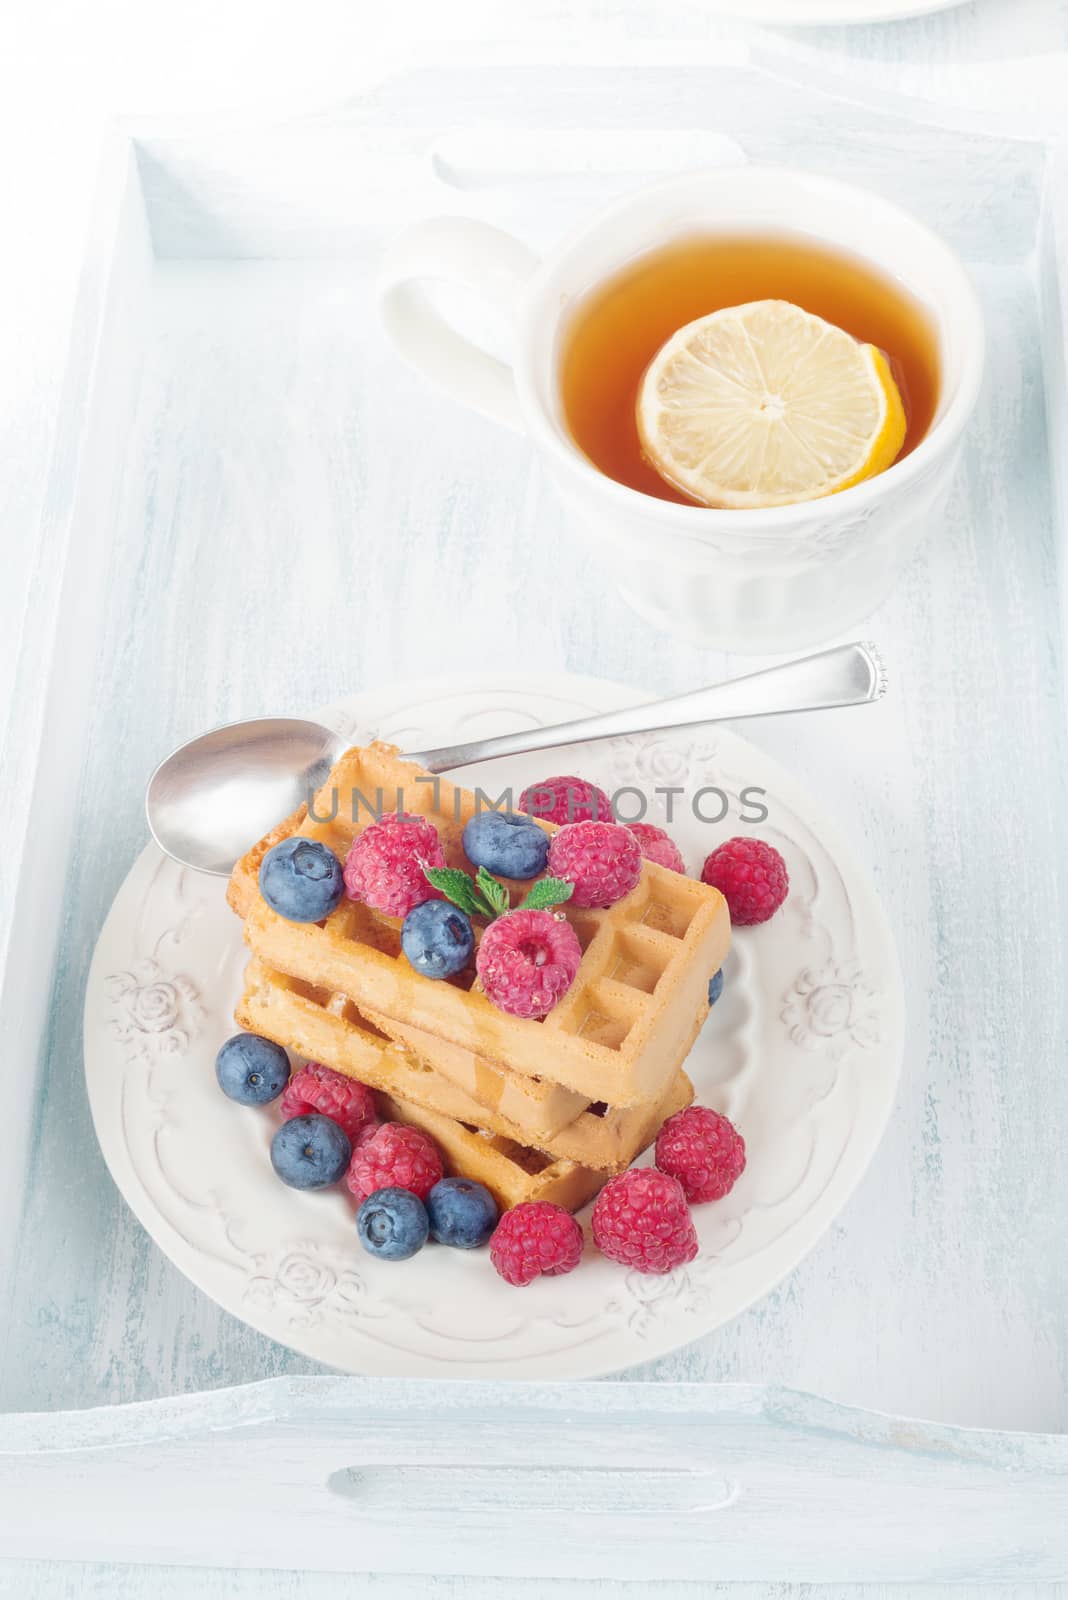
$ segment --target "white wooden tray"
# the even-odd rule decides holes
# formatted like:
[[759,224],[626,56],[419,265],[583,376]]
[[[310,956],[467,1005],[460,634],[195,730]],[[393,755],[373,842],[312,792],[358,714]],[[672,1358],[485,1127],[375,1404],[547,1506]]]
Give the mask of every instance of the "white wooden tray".
[[1068,1543],[1063,1516],[1068,1454],[1063,1441],[947,1428],[842,1408],[790,1391],[747,1385],[447,1384],[320,1377],[289,1379],[89,1414],[13,1418],[0,1425],[0,1487],[5,1519],[4,1553],[64,1560],[411,1574],[703,1582],[829,1583],[979,1583],[1023,1574],[1034,1584],[1064,1576]]
[[[142,779],[162,750],[208,724],[268,709],[297,710],[393,679],[490,670],[494,660],[615,678],[669,693],[715,678],[732,664],[647,631],[614,600],[591,558],[573,549],[523,443],[455,410],[398,366],[374,320],[371,289],[382,244],[395,225],[433,210],[469,211],[546,243],[584,211],[656,170],[740,157],[807,164],[874,186],[935,224],[971,262],[990,317],[990,372],[953,511],[870,628],[891,662],[895,693],[872,712],[760,726],[759,739],[838,817],[874,876],[902,952],[911,1023],[901,1095],[875,1166],[828,1239],[768,1302],[641,1376],[787,1384],[854,1406],[1033,1436],[1065,1429],[1064,995],[1068,807],[1055,546],[1066,512],[1064,482],[1049,470],[1068,453],[1058,229],[1063,229],[1063,172],[1055,147],[906,103],[851,103],[847,85],[818,85],[787,58],[752,60],[736,50],[674,66],[601,69],[538,65],[400,73],[344,111],[288,124],[141,129],[116,134],[98,195],[18,678],[19,717],[41,733],[36,771],[9,796],[4,868],[19,867],[0,935],[8,1126],[0,1178],[0,1409],[50,1413],[40,1492],[82,1436],[70,1410],[185,1394],[193,1419],[212,1415],[199,1391],[316,1369],[220,1313],[168,1266],[124,1208],[95,1149],[81,1078],[80,1012],[89,954],[107,906],[143,840]],[[898,1528],[881,1535],[872,1577],[916,1570]],[[339,1388],[340,1427],[359,1431],[357,1389]],[[1038,1441],[991,1443],[1009,1464]],[[37,1436],[11,1417],[3,1448]],[[1051,1535],[1044,1574],[1065,1558]]]
[[965,0],[747,0],[710,0],[710,15],[735,18],[751,23],[788,26],[860,25],[909,19],[953,8]]

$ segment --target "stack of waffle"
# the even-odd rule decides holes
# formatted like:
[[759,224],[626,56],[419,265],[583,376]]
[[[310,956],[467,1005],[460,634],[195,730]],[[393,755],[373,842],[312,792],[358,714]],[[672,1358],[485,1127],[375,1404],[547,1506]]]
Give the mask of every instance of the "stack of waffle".
[[[707,982],[723,963],[730,937],[727,907],[716,890],[645,861],[636,890],[607,910],[561,907],[582,944],[583,958],[570,990],[544,1020],[520,1019],[501,1012],[479,991],[473,969],[448,981],[433,981],[414,971],[400,951],[400,922],[346,898],[323,924],[291,923],[268,908],[258,890],[259,866],[268,848],[294,833],[324,842],[343,862],[354,837],[378,815],[399,809],[425,815],[436,825],[448,864],[473,872],[461,845],[464,825],[478,810],[476,795],[424,773],[388,746],[377,743],[345,753],[308,811],[299,811],[257,844],[235,867],[227,898],[241,918],[252,954],[236,1019],[241,1026],[369,1085],[379,1094],[383,1116],[419,1126],[436,1141],[448,1170],[486,1183],[502,1207],[544,1198],[576,1210],[651,1143],[664,1119],[690,1102],[694,1091],[681,1067],[708,1011]],[[514,902],[528,886],[514,884]]]

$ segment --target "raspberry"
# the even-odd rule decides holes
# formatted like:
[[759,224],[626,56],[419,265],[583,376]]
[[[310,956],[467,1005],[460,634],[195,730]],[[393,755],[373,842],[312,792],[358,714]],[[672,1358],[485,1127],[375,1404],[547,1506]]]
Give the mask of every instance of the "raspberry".
[[426,1134],[414,1127],[398,1123],[384,1123],[368,1138],[360,1141],[352,1156],[346,1179],[349,1189],[359,1202],[382,1188],[394,1187],[408,1190],[423,1201],[443,1175],[442,1162],[436,1147]]
[[745,1168],[746,1157],[744,1140],[728,1119],[710,1108],[694,1106],[677,1113],[665,1121],[656,1140],[655,1159],[658,1169],[678,1180],[690,1204],[720,1199],[728,1193]]
[[437,867],[445,866],[445,856],[435,827],[427,818],[409,813],[399,813],[384,817],[366,827],[352,843],[344,867],[344,883],[348,896],[388,915],[402,917],[419,904],[442,896],[425,877],[421,864]]
[[376,1120],[376,1108],[372,1091],[363,1084],[316,1062],[309,1062],[292,1076],[281,1097],[280,1108],[284,1120],[314,1112],[328,1116],[345,1131],[353,1145],[366,1125]]
[[756,839],[734,837],[711,852],[704,862],[701,874],[702,881],[718,889],[726,900],[732,923],[737,926],[754,925],[767,921],[786,899],[789,883],[785,861],[774,847]]
[[604,1255],[640,1273],[665,1274],[694,1259],[698,1250],[697,1236],[682,1187],[676,1179],[651,1167],[631,1169],[610,1180],[601,1192],[592,1211],[593,1240]]
[[605,792],[592,783],[575,776],[564,775],[548,778],[524,790],[518,801],[518,810],[546,821],[562,825],[584,820],[597,819],[609,821],[613,818],[611,803]]
[[637,838],[643,858],[681,874],[685,874],[685,865],[680,851],[664,830],[653,824],[641,822],[636,822],[628,825],[630,830]]
[[485,995],[501,1010],[523,1018],[539,1018],[548,1014],[571,985],[581,961],[582,950],[572,926],[548,910],[518,910],[493,921],[480,939],[475,966]]
[[614,823],[585,821],[562,828],[551,840],[547,868],[551,875],[571,881],[575,887],[570,903],[578,907],[609,906],[632,891],[640,879],[642,852],[638,840],[629,828]]
[[582,1255],[584,1243],[582,1231],[574,1217],[560,1205],[546,1201],[522,1203],[503,1215],[490,1238],[490,1255],[493,1265],[502,1278],[514,1286],[525,1286],[539,1276],[555,1276],[568,1273],[576,1267]]
[[376,1117],[364,1125],[353,1141],[353,1152],[361,1148],[373,1138],[382,1125],[381,1121]]

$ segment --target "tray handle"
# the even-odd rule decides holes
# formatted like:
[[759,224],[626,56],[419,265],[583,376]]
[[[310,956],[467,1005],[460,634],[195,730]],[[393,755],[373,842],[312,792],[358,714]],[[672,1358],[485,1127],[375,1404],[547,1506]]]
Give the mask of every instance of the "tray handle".
[[463,1461],[395,1464],[384,1462],[341,1468],[327,1477],[328,1490],[370,1515],[404,1506],[409,1517],[430,1517],[458,1513],[472,1505],[499,1506],[512,1516],[530,1512],[606,1517],[631,1516],[646,1517],[703,1516],[735,1505],[742,1490],[736,1479],[700,1465],[660,1468],[641,1461],[629,1467],[550,1465],[543,1464],[478,1466]]

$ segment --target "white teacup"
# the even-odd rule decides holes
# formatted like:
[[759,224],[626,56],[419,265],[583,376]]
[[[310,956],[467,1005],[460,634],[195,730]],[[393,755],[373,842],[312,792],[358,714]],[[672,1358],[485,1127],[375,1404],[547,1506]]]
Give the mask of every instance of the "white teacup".
[[[978,299],[963,266],[939,238],[909,214],[879,197],[836,181],[783,168],[734,167],[695,173],[647,187],[604,210],[541,263],[516,239],[479,221],[444,217],[417,225],[399,239],[383,267],[383,316],[392,337],[409,360],[476,410],[527,433],[540,452],[577,530],[610,544],[624,597],[639,614],[662,628],[732,651],[791,651],[818,643],[851,627],[880,604],[944,504],[981,379],[985,335]],[[557,371],[562,329],[576,300],[644,251],[699,232],[742,233],[800,233],[865,259],[903,284],[927,309],[938,339],[941,379],[937,410],[927,434],[907,457],[873,478],[826,499],[764,510],[731,511],[689,506],[645,495],[604,475],[573,443],[562,414]],[[514,365],[509,367],[460,335],[431,305],[420,285],[446,279],[475,288],[512,317],[515,327]]]

